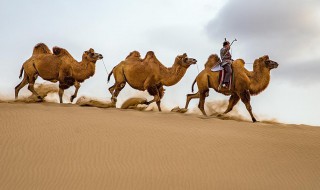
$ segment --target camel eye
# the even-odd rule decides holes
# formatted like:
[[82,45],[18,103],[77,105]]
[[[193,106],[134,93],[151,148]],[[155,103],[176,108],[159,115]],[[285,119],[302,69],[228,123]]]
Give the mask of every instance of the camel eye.
[[268,60],[264,62],[266,63],[264,64],[269,65],[270,63],[270,61]]
[[184,62],[187,62],[188,60],[188,58],[184,58]]
[[94,53],[90,53],[91,56],[94,56]]

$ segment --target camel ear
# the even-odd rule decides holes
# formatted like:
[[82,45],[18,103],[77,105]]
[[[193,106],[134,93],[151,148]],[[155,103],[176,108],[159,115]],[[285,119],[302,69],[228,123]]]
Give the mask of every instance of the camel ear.
[[94,53],[94,49],[90,48],[89,51],[90,53]]
[[187,55],[185,52],[183,55],[176,56],[178,57],[176,58],[182,59],[188,56]]
[[269,60],[269,56],[267,55],[264,56],[265,60]]

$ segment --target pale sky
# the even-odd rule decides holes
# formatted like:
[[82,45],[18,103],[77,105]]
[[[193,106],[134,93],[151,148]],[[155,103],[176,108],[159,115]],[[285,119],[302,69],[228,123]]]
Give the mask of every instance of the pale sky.
[[[273,60],[279,63],[278,69],[271,71],[271,81],[269,87],[263,92],[257,96],[253,96],[251,101],[254,113],[258,118],[274,118],[281,122],[303,124],[320,125],[320,117],[318,96],[320,92],[320,77],[318,73],[320,68],[320,2],[316,0],[299,1],[295,0],[274,0],[266,1],[240,0],[218,1],[212,0],[161,0],[153,1],[147,0],[97,1],[58,0],[54,1],[38,0],[24,1],[0,0],[0,23],[1,27],[0,44],[0,62],[1,70],[0,95],[14,98],[14,88],[20,81],[18,77],[20,68],[24,61],[30,57],[34,45],[40,42],[46,43],[49,47],[58,46],[65,48],[79,61],[83,51],[93,48],[98,52],[104,55],[104,61],[109,71],[132,51],[137,50],[143,55],[151,49],[165,66],[171,66],[176,56],[183,53],[198,60],[198,66],[200,70],[210,54],[218,53],[225,36],[230,40],[238,38],[232,49],[233,59],[241,58],[249,63],[259,57],[267,54]],[[103,64],[100,60],[97,64],[95,75],[84,82],[79,92],[78,97],[83,95],[110,101],[110,95],[107,89],[113,82],[107,85],[107,79]],[[184,106],[186,94],[190,92],[192,82],[198,73],[197,68],[194,64],[188,70],[183,79],[176,86],[168,87],[162,102],[164,107]],[[119,94],[119,102],[135,95],[137,91],[128,86]],[[228,100],[229,97],[218,94],[212,90],[207,101],[220,100]],[[242,115],[249,117],[242,103],[238,103]],[[192,101],[190,108],[197,107],[198,101]],[[68,96],[73,93],[74,87],[66,91]],[[23,94],[29,94],[28,90],[24,87]],[[250,64],[246,68],[251,69]]]

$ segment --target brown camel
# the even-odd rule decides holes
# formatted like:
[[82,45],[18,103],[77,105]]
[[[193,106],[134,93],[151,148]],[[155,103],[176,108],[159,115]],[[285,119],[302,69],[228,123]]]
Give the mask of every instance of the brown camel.
[[199,73],[192,85],[192,93],[193,91],[193,87],[196,81],[198,88],[198,92],[194,94],[187,94],[187,99],[185,107],[186,110],[191,99],[196,98],[200,98],[199,104],[198,106],[202,113],[206,115],[204,108],[205,99],[209,94],[209,88],[212,88],[219,93],[226,95],[231,95],[228,107],[223,114],[230,112],[240,99],[245,104],[246,108],[250,114],[253,122],[257,122],[252,112],[252,108],[250,104],[250,96],[259,94],[261,92],[266,89],[270,81],[270,70],[278,67],[278,63],[273,61],[266,55],[259,58],[254,61],[253,71],[248,71],[244,66],[245,62],[241,59],[235,60],[232,64],[233,73],[234,77],[234,81],[232,86],[230,90],[227,88],[222,88],[218,91],[219,83],[218,79],[219,77],[219,72],[212,72],[211,68],[219,62],[219,58],[215,53],[209,57],[204,70]]
[[116,66],[112,70],[108,77],[108,82],[112,74],[114,74],[115,84],[108,89],[112,95],[111,99],[114,104],[116,103],[117,97],[127,82],[132,88],[143,91],[147,90],[150,95],[154,96],[154,99],[146,103],[146,105],[156,101],[159,111],[161,111],[160,103],[165,91],[163,86],[171,86],[179,82],[186,72],[189,66],[196,63],[196,59],[190,58],[187,57],[187,54],[180,55],[176,57],[173,66],[169,68],[165,67],[156,57],[152,51],[149,51],[146,55],[144,59],[140,59],[140,53],[136,51],[130,53],[125,60],[121,62]]
[[59,95],[60,103],[63,103],[62,98],[64,90],[68,88],[73,85],[75,86],[75,93],[71,96],[70,101],[72,102],[77,95],[78,90],[80,87],[80,83],[93,75],[95,71],[95,65],[96,61],[103,58],[102,54],[95,53],[93,49],[91,48],[83,53],[82,60],[81,62],[77,62],[69,53],[68,51],[62,48],[56,47],[53,48],[53,54],[50,50],[44,43],[38,43],[34,48],[32,56],[26,61],[24,63],[21,69],[19,78],[21,78],[24,70],[24,75],[23,79],[20,84],[15,87],[15,97],[17,100],[19,91],[27,84],[29,84],[28,88],[41,102],[42,98],[34,89],[34,83],[38,76],[48,81],[55,82],[59,81]]

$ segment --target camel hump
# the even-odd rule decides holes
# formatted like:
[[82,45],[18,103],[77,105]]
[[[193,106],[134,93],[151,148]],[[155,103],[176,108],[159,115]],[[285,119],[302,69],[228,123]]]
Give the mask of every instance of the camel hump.
[[152,51],[148,51],[146,55],[155,56],[155,53]]
[[53,46],[53,54],[57,56],[66,56],[72,59],[74,59],[70,53],[65,49],[60,47],[55,46],[54,48]]
[[53,54],[56,55],[60,55],[62,51],[62,48],[56,46],[54,47],[53,48]]
[[134,51],[130,52],[130,53],[126,58],[126,59],[133,58],[140,58],[141,56],[139,52],[137,51]]
[[157,59],[154,52],[152,51],[148,51],[145,56],[143,60],[141,61],[146,62],[154,62],[155,59]]
[[48,46],[43,43],[39,43],[36,45],[35,46],[33,50],[33,55],[44,54],[52,54],[51,50],[48,48]]
[[242,59],[238,59],[234,61],[233,60],[232,66],[235,67],[244,67],[245,65],[245,61]]

